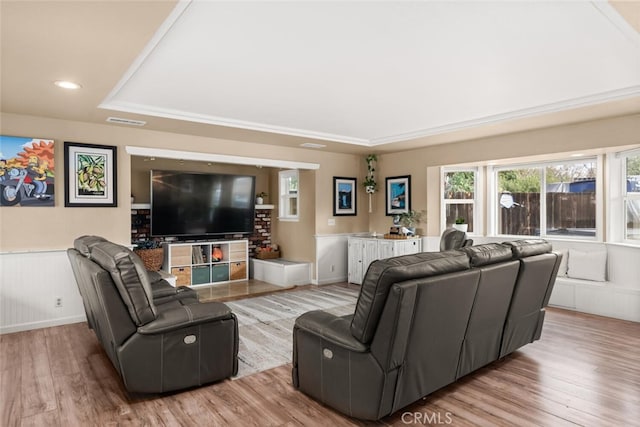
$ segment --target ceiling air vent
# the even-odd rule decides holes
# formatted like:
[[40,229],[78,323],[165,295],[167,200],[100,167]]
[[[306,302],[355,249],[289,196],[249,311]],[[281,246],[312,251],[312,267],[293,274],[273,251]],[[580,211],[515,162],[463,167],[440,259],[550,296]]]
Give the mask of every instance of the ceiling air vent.
[[126,125],[135,126],[143,126],[147,123],[145,121],[135,120],[122,118],[114,117],[108,117],[106,120],[107,122]]
[[326,147],[327,146],[323,144],[311,143],[304,143],[299,145],[302,147],[309,148],[317,148],[317,149]]

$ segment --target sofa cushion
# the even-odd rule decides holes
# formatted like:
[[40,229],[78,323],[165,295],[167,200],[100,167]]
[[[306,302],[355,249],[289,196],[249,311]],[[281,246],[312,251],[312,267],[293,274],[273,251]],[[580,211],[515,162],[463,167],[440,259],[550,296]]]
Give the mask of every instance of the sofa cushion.
[[91,248],[98,243],[102,242],[106,242],[107,240],[100,236],[86,235],[78,238],[74,240],[74,248],[78,251],[83,255],[88,257],[90,256]]
[[469,259],[466,253],[456,250],[444,252],[427,252],[374,261],[369,267],[363,281],[350,329],[354,337],[364,344],[369,343],[373,337],[390,289],[393,284],[417,278],[422,278],[469,269]]
[[606,273],[607,251],[593,251],[587,252],[573,249],[569,249],[568,254],[568,263],[567,276],[571,278],[603,282],[606,281]]
[[477,267],[510,260],[513,258],[511,247],[497,243],[490,243],[481,245],[465,247],[460,249],[462,251],[466,253],[469,257],[471,266]]
[[146,324],[156,318],[156,310],[153,301],[151,286],[142,260],[128,248],[106,241],[97,243],[91,247],[90,258],[96,263],[109,272],[134,322],[139,326]]
[[511,247],[513,254],[514,258],[520,258],[552,252],[552,244],[542,239],[524,239],[515,241],[505,242],[503,244]]

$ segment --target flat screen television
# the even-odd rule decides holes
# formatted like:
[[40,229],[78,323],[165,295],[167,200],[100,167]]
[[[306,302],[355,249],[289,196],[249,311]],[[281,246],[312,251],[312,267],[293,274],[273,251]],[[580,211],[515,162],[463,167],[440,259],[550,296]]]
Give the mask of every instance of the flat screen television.
[[157,171],[151,170],[151,236],[190,238],[236,234],[249,234],[254,232],[255,190],[255,176],[208,173],[198,173],[174,171]]

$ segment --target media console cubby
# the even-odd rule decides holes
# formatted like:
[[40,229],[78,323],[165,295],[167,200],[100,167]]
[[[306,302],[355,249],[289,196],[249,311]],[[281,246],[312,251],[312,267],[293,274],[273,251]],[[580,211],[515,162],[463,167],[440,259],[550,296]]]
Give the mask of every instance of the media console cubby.
[[248,240],[234,240],[230,241],[219,241],[184,243],[164,243],[164,257],[163,270],[176,277],[176,286],[190,286],[209,285],[219,283],[244,280],[248,280]]

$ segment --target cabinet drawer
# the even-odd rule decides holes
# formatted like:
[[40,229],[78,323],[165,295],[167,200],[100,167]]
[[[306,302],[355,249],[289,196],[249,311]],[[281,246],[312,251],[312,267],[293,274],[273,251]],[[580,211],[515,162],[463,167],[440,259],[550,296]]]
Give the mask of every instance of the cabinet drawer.
[[191,246],[176,246],[178,247],[171,246],[171,256],[170,263],[173,265],[190,265],[192,257],[192,251]]
[[233,242],[229,244],[229,248],[230,252],[246,252],[247,246],[245,242]]
[[244,250],[242,251],[238,251],[230,252],[229,256],[229,260],[232,261],[246,261],[247,259],[247,255],[245,251]]
[[211,271],[211,282],[229,281],[229,268],[228,264],[221,264],[219,265],[213,265]]
[[234,262],[230,263],[230,280],[240,280],[247,279],[247,265],[244,261],[242,262]]
[[194,266],[192,269],[192,284],[194,285],[201,284],[210,283],[210,266]]
[[191,286],[191,267],[172,267],[171,270],[171,274],[176,277],[176,286]]

